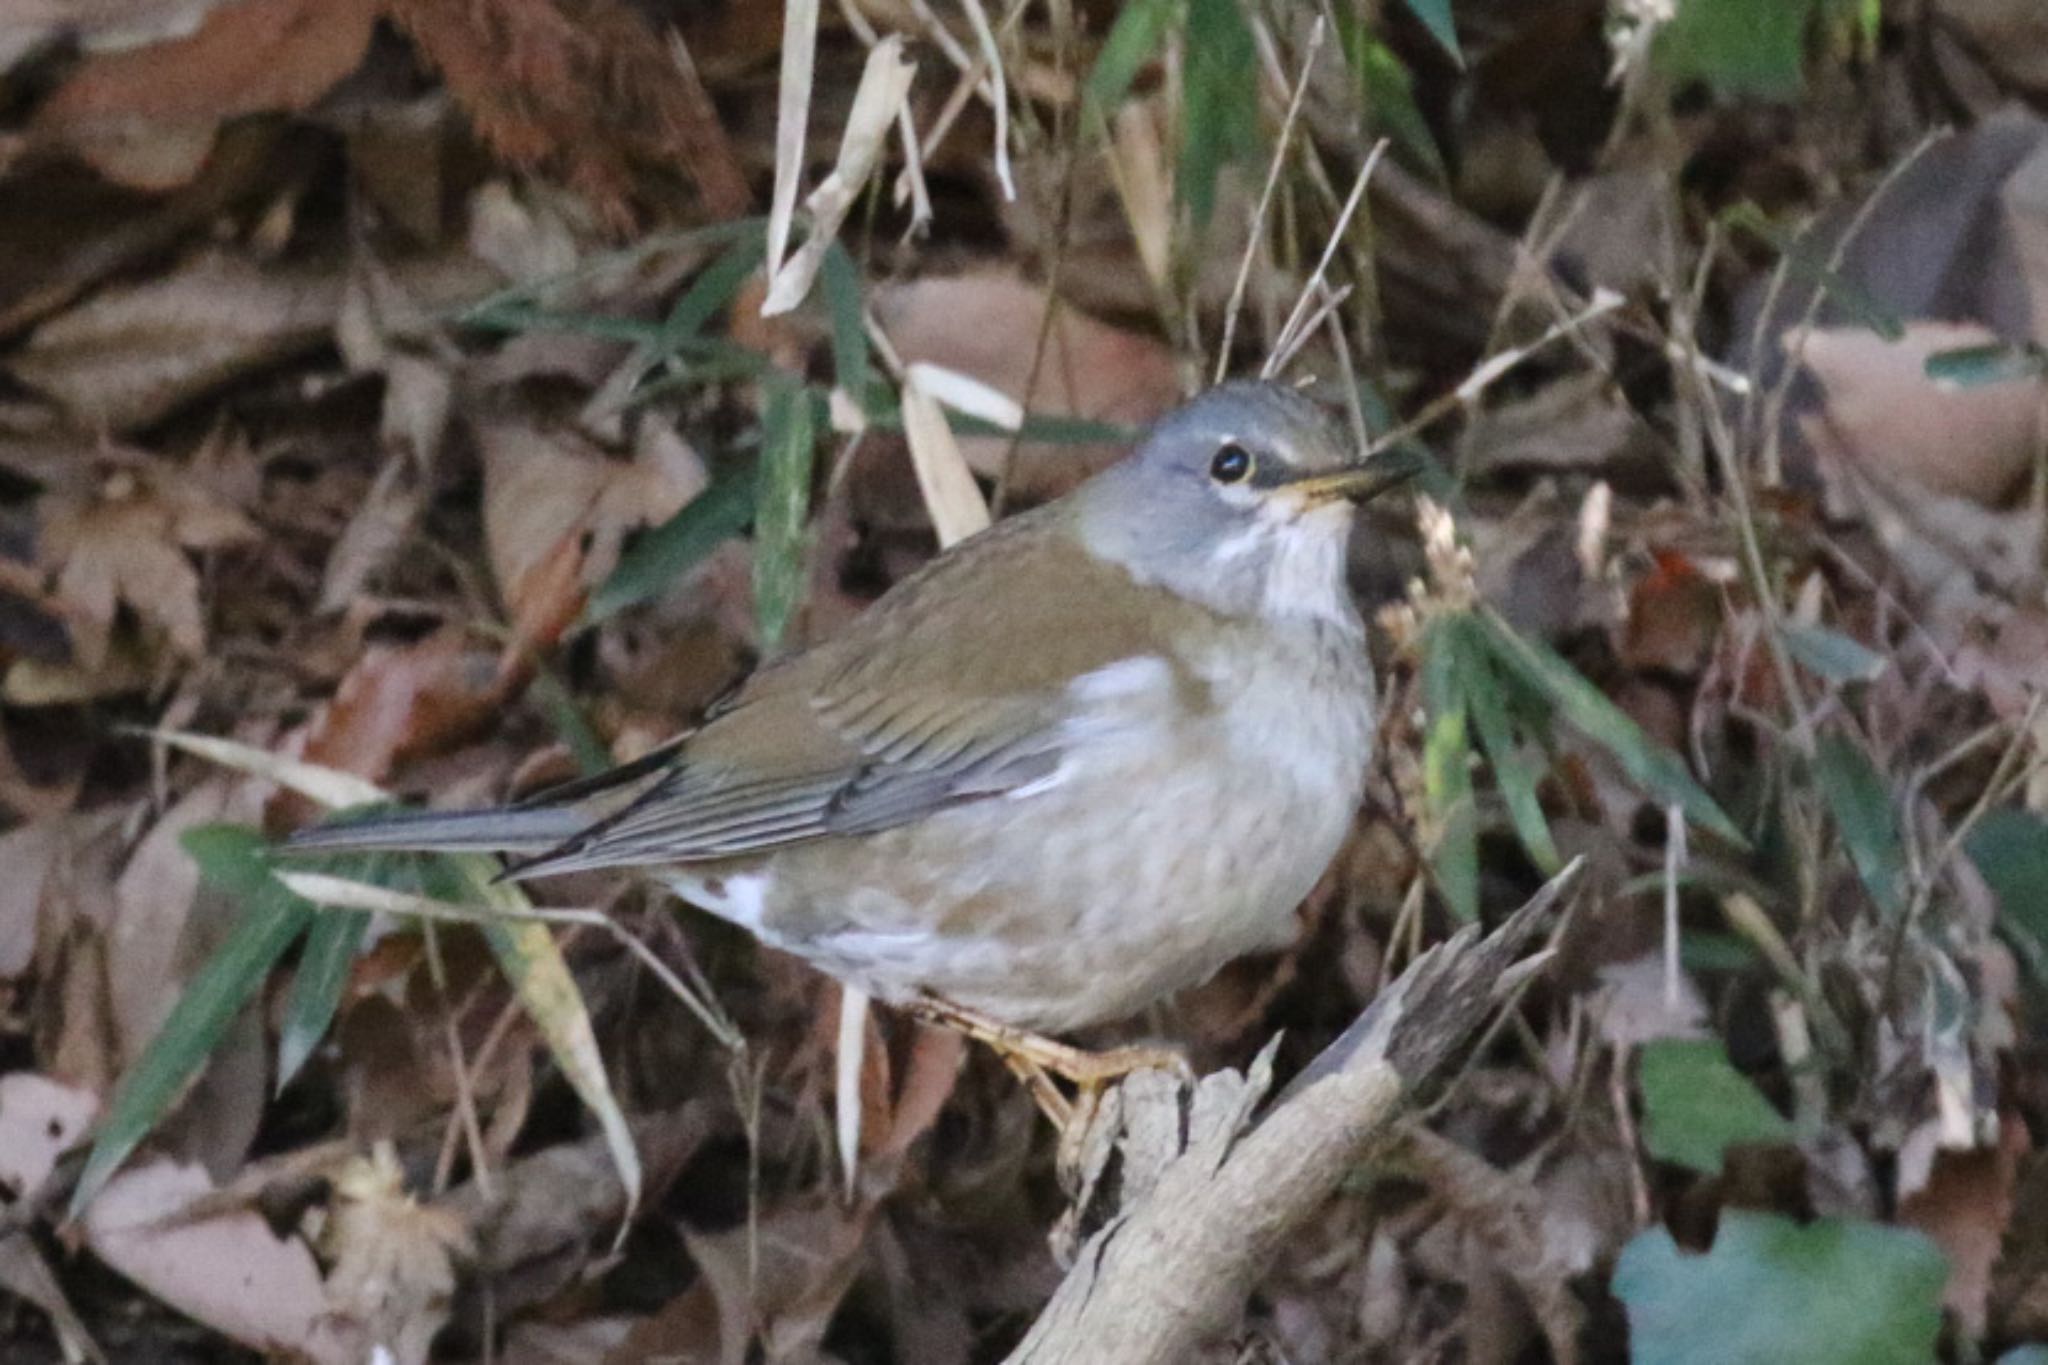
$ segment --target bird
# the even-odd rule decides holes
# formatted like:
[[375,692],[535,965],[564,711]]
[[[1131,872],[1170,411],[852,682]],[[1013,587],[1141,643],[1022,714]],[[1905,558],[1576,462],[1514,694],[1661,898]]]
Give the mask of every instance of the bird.
[[1135,1015],[1243,955],[1288,944],[1299,905],[1335,857],[1361,803],[1379,718],[1366,632],[1345,577],[1354,509],[1417,473],[1418,458],[1398,450],[1360,459],[1313,400],[1278,383],[1238,381],[1208,389],[1160,419],[1128,454],[1066,494],[963,540],[893,586],[837,635],[763,665],[691,729],[636,760],[505,808],[389,814],[299,831],[287,849],[497,852],[518,880],[589,869],[628,868],[872,997],[991,1044],[1060,1121],[1054,1074],[1077,1088],[1097,1087],[1141,1065],[1177,1064],[1178,1054],[1140,1047],[1088,1052],[1063,1037]]

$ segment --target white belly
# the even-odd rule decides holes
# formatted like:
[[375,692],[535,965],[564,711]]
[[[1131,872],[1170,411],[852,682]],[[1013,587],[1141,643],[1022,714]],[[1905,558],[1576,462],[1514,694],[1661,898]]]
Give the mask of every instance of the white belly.
[[1012,795],[967,804],[879,834],[779,852],[767,865],[764,883],[726,889],[731,915],[762,936],[887,999],[933,993],[1020,1026],[1059,1031],[1122,1017],[1207,976],[1237,955],[1290,940],[1296,908],[1336,853],[1356,811],[1372,740],[1371,679],[1356,642],[1317,639],[1253,668],[1191,661],[1214,701],[1198,714],[1133,699],[1148,724],[1099,725],[1050,778]]

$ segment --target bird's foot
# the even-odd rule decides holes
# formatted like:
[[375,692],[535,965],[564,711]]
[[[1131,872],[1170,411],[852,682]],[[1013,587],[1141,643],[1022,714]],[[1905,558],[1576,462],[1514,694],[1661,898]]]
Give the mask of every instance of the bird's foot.
[[[928,1022],[958,1031],[991,1047],[1023,1084],[1059,1134],[1058,1168],[1063,1177],[1078,1167],[1080,1155],[1107,1088],[1133,1072],[1163,1069],[1192,1084],[1195,1075],[1185,1056],[1176,1049],[1158,1046],[1127,1046],[1094,1052],[997,1021],[978,1011],[934,998],[926,998],[907,1007],[911,1013]],[[1070,1097],[1053,1078],[1067,1081],[1075,1091]]]

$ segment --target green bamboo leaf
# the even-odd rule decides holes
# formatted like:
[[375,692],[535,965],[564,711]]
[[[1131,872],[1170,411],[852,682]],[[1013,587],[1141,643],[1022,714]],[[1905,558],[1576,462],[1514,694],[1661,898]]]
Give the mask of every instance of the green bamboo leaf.
[[864,406],[870,380],[869,344],[863,316],[864,304],[860,273],[843,244],[835,240],[824,257],[821,283],[831,325],[831,341],[837,387]]
[[1487,651],[1549,699],[1563,719],[1612,754],[1629,777],[1662,805],[1678,805],[1694,823],[1740,847],[1748,847],[1740,831],[1687,769],[1681,758],[1646,735],[1639,726],[1547,645],[1524,638],[1489,608],[1476,618],[1483,623]]
[[755,482],[752,469],[726,472],[667,521],[641,535],[622,555],[615,569],[592,597],[580,624],[595,625],[623,610],[659,595],[724,542],[743,531],[753,515]]
[[763,420],[763,454],[755,502],[754,592],[763,648],[770,652],[779,644],[798,603],[805,574],[805,525],[808,509],[815,442],[813,409],[808,391],[796,383],[786,381],[770,384]]
[[1425,27],[1449,56],[1462,67],[1464,60],[1453,21],[1451,0],[1406,0],[1407,7]]
[[753,235],[742,240],[700,272],[690,286],[679,296],[661,327],[656,344],[658,349],[668,351],[699,334],[706,323],[729,305],[743,283],[759,266],[765,255],[765,235]]
[[2034,343],[2000,343],[1947,349],[1930,355],[1923,364],[1924,373],[1929,380],[1948,387],[1971,388],[2022,380],[2037,380],[2048,373],[2048,350]]
[[1964,847],[1997,898],[1999,926],[2016,940],[2037,979],[2048,983],[2048,819],[2024,809],[2008,808],[1987,812],[1967,839]]
[[1767,99],[1795,98],[1803,88],[1807,28],[1815,7],[1815,0],[1681,0],[1673,18],[1657,32],[1652,50],[1656,64],[1673,84],[1700,79],[1725,96],[1752,96]]
[[1206,224],[1214,210],[1217,177],[1225,163],[1257,150],[1258,142],[1258,68],[1256,44],[1237,0],[1189,0],[1183,82],[1181,154],[1176,177],[1177,192],[1197,227]]
[[1871,681],[1881,674],[1887,665],[1884,657],[1843,634],[1820,626],[1785,622],[1780,631],[1790,652],[1799,663],[1823,679],[1838,684]]
[[352,966],[370,924],[367,912],[334,910],[321,915],[314,920],[287,998],[278,1051],[276,1087],[280,1092],[295,1077],[326,1034],[336,1014]]
[[1842,735],[1828,733],[1817,742],[1812,769],[1817,789],[1831,811],[1851,860],[1873,901],[1890,916],[1902,913],[1905,906],[1906,867],[1897,823],[1885,784],[1861,747]]
[[1105,118],[1127,93],[1140,68],[1158,51],[1181,8],[1182,0],[1136,0],[1124,6],[1103,45],[1090,72],[1084,91],[1084,106],[1093,116]]
[[1563,865],[1537,795],[1539,775],[1516,744],[1503,693],[1506,682],[1492,665],[1482,629],[1470,615],[1447,618],[1445,625],[1455,625],[1459,671],[1466,677],[1465,695],[1478,738],[1490,764],[1516,833],[1539,870],[1547,877],[1555,875]]
[[1439,888],[1454,914],[1464,921],[1476,920],[1479,909],[1477,827],[1470,767],[1471,749],[1467,729],[1467,692],[1461,677],[1464,661],[1456,633],[1457,617],[1445,617],[1433,624],[1424,638],[1421,683],[1427,722],[1423,753],[1425,795],[1440,833],[1431,857]]
[[71,1217],[79,1216],[108,1180],[182,1095],[238,1014],[256,995],[274,966],[312,920],[314,908],[279,885],[270,874],[263,838],[254,830],[217,825],[189,830],[181,840],[206,879],[243,903],[242,915],[225,941],[190,979],[165,1022],[115,1090],[70,1203]]
[[497,331],[527,331],[522,318],[549,313],[557,301],[584,284],[594,285],[633,273],[658,254],[702,250],[763,235],[766,220],[758,216],[675,232],[651,234],[628,247],[598,255],[565,272],[515,284],[460,309],[453,317],[459,325]]
[[1442,153],[1414,95],[1413,75],[1397,54],[1376,36],[1368,24],[1340,9],[1340,23],[1348,23],[1345,45],[1367,116],[1376,130],[1390,137],[1441,181],[1449,174]]

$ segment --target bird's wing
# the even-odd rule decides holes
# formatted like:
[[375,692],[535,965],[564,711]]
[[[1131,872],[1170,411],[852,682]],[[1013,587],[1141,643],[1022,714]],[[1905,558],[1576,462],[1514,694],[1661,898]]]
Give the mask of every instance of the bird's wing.
[[[1155,603],[1131,600],[1132,585],[1063,536],[1020,534],[1011,521],[944,557],[888,594],[836,640],[758,674],[730,705],[684,743],[668,772],[623,807],[516,870],[524,876],[597,867],[724,858],[827,836],[866,833],[913,821],[952,804],[1013,792],[1053,775],[1070,743],[1190,702],[1188,682],[1177,668]],[[999,611],[967,588],[1003,592],[981,561],[992,554],[1017,578],[1042,584],[1044,595],[1019,604],[1007,593]]]

